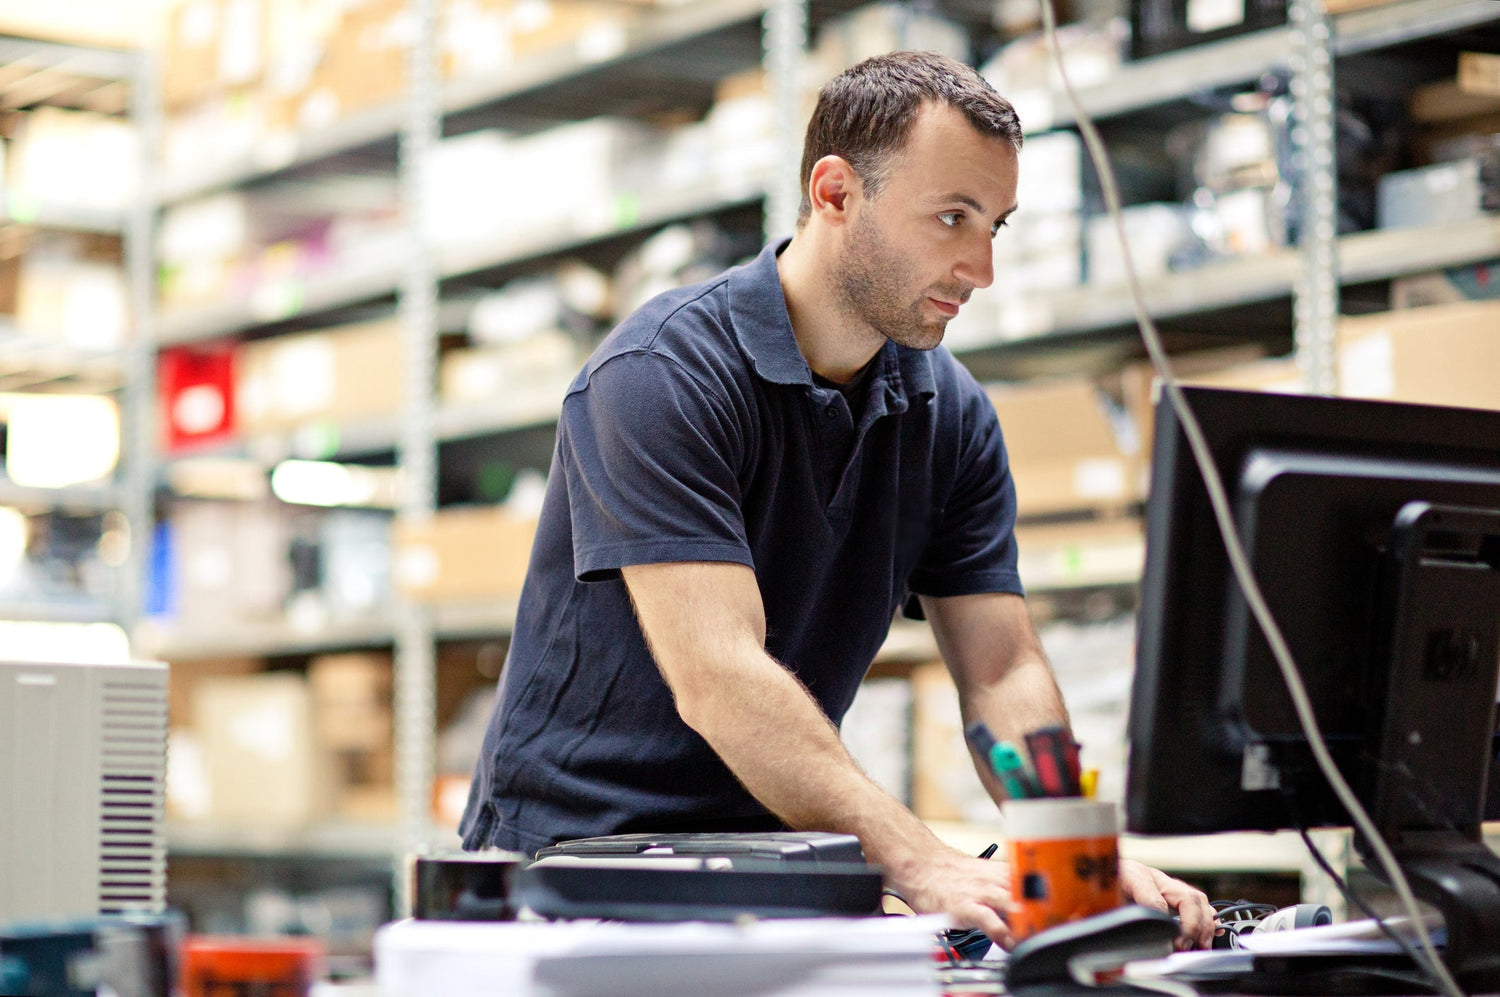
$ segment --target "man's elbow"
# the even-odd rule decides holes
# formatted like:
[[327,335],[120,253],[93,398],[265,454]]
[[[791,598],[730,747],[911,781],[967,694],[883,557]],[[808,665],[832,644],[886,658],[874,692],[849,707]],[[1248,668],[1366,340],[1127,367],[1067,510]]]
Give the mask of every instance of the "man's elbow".
[[662,666],[662,674],[670,689],[678,715],[689,728],[702,735],[714,712],[713,678],[691,671],[674,671]]

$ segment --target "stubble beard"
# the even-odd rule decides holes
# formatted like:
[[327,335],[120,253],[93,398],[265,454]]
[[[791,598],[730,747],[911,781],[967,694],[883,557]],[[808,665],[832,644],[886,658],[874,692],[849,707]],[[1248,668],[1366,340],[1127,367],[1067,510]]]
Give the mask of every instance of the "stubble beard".
[[895,253],[868,214],[862,214],[851,231],[849,241],[833,273],[834,289],[842,310],[898,346],[927,351],[940,345],[949,320],[946,316],[933,317],[924,314],[925,294],[909,302],[901,300],[902,289],[912,285],[912,267]]

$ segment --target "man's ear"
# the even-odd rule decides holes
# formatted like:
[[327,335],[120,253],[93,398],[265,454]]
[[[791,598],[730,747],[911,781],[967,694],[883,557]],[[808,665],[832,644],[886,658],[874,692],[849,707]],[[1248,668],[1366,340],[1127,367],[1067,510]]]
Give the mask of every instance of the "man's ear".
[[847,220],[851,204],[849,198],[861,189],[861,184],[848,161],[837,155],[826,155],[816,162],[811,171],[808,191],[812,214],[828,224],[841,225]]

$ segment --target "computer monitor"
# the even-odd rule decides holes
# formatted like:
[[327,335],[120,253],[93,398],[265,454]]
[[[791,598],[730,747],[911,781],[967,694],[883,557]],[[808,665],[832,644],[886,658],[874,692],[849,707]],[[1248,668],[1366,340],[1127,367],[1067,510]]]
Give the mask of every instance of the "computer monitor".
[[[1447,961],[1461,982],[1493,984],[1500,978],[1500,860],[1481,843],[1481,819],[1500,816],[1500,790],[1495,790],[1497,673],[1500,669],[1500,412],[1188,387],[1182,391],[1202,427],[1254,574],[1292,652],[1328,746],[1339,768],[1397,855],[1417,894],[1442,909],[1448,923]],[[1129,723],[1126,823],[1131,832],[1185,834],[1345,825],[1351,821],[1313,761],[1280,671],[1233,575],[1204,484],[1179,419],[1164,396],[1157,406],[1136,670]]]

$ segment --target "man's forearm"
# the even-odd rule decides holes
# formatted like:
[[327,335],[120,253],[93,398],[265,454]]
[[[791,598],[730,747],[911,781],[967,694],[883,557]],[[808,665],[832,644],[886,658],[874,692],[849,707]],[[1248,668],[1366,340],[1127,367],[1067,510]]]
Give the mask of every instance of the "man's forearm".
[[965,723],[981,718],[999,740],[1020,744],[1027,733],[1044,727],[1069,724],[1067,712],[1050,666],[1043,659],[1033,658],[1016,664],[1001,677],[990,683],[976,683],[969,690],[961,690],[961,709]]
[[759,649],[747,649],[735,660],[719,662],[724,680],[696,682],[693,692],[679,695],[679,709],[686,720],[710,745],[753,796],[792,827],[857,834],[869,859],[899,878],[902,869],[929,853],[938,840],[909,810],[860,771],[844,747],[836,729],[802,685],[780,665]]

